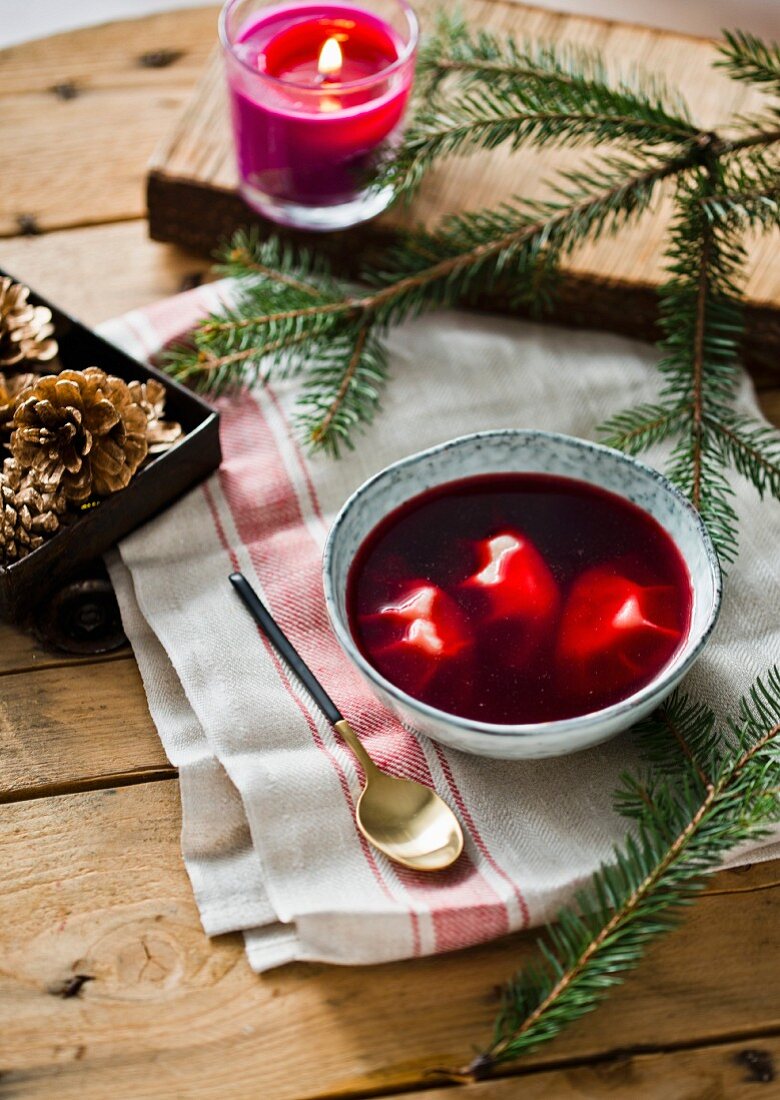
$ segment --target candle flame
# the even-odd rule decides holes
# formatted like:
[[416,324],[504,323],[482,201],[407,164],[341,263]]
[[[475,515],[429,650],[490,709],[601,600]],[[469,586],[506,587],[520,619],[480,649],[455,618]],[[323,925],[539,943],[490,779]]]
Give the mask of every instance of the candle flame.
[[343,61],[342,56],[342,52],[338,40],[334,37],[330,37],[324,43],[319,54],[318,65],[318,72],[324,76],[331,76],[337,73],[341,70]]

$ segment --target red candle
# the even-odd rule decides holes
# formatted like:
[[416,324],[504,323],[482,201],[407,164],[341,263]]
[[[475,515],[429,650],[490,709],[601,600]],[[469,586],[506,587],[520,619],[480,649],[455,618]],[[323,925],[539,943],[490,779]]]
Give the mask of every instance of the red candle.
[[395,25],[365,8],[343,3],[309,2],[260,8],[243,0],[230,0],[223,14],[222,32],[227,48],[227,72],[242,194],[255,208],[281,222],[311,228],[338,228],[374,215],[388,203],[390,194],[370,186],[372,170],[398,137],[412,81],[416,35],[414,16],[401,0]]

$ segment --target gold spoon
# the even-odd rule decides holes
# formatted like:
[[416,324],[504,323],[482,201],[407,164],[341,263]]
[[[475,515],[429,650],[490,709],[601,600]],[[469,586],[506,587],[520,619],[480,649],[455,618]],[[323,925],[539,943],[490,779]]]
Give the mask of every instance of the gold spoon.
[[264,634],[301,682],[359,761],[364,771],[365,784],[356,807],[356,822],[365,839],[392,860],[414,870],[431,871],[443,869],[454,863],[462,852],[463,836],[460,824],[452,811],[435,792],[417,782],[390,776],[377,767],[354,731],[263,604],[243,574],[237,572],[230,575],[229,580]]

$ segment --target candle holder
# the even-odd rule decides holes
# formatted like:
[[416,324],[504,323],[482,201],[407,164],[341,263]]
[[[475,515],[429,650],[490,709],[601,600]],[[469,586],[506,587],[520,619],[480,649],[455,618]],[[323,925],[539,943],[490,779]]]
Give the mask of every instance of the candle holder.
[[301,229],[322,231],[346,228],[374,217],[387,207],[393,190],[377,183],[378,170],[400,140],[404,113],[412,86],[418,34],[417,18],[406,0],[359,0],[345,3],[313,0],[270,3],[265,0],[227,0],[220,19],[220,36],[224,51],[241,194],[250,206],[274,222]]

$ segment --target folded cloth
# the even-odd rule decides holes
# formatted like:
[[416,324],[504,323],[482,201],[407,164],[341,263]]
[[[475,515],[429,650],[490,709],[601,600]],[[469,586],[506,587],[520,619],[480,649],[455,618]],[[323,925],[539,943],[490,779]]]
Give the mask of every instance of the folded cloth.
[[[250,963],[258,972],[294,959],[368,963],[453,950],[548,920],[611,852],[628,827],[611,806],[620,771],[639,765],[637,743],[630,733],[574,757],[512,763],[467,756],[411,734],[375,700],[337,645],[327,621],[321,585],[321,552],[327,529],[344,500],[368,476],[407,453],[480,428],[531,427],[590,437],[606,415],[658,396],[657,351],[627,339],[463,313],[444,313],[403,326],[390,334],[392,376],[382,413],[351,452],[339,460],[304,454],[292,429],[296,384],[292,379],[221,401],[223,466],[211,479],[123,542],[108,564],[164,749],[181,774],[183,854],[207,933],[243,929]],[[453,869],[430,877],[400,869],[366,844],[353,821],[361,778],[353,758],[255,628],[226,581],[234,568],[244,571],[383,767],[435,786],[458,812],[466,831],[465,855]],[[780,657],[780,618],[775,597],[780,579],[780,509],[773,503],[761,505],[752,487],[736,478],[741,553],[728,578],[723,612],[714,638],[685,685],[725,716],[753,679]],[[104,334],[140,358],[150,357],[229,292],[215,283],[104,325]],[[743,411],[758,415],[750,384],[743,378],[739,401]],[[778,854],[773,846],[734,855],[741,861]],[[664,453],[657,449],[648,460],[662,465]]]

